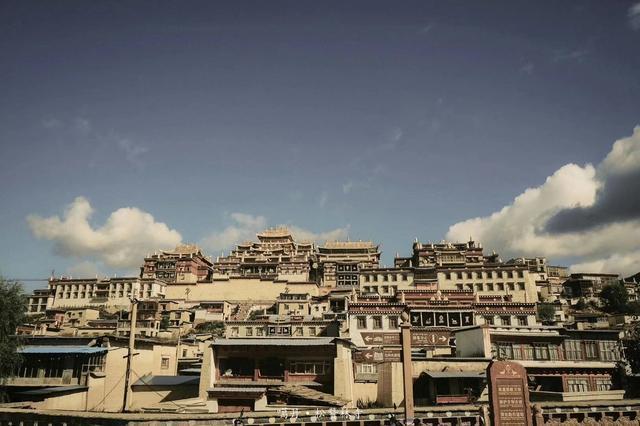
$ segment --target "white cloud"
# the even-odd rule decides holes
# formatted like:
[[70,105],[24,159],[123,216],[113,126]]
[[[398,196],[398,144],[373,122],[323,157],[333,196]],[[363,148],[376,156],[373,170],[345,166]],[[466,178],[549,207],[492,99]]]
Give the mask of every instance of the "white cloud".
[[131,164],[137,167],[141,167],[143,165],[142,158],[149,150],[148,148],[135,143],[129,139],[125,138],[120,138],[117,142],[119,148],[123,151],[125,155],[125,159]]
[[181,234],[161,222],[156,222],[152,215],[134,207],[125,207],[112,212],[103,225],[95,228],[88,222],[94,210],[87,199],[83,197],[77,197],[67,208],[62,217],[54,216],[44,218],[37,215],[29,215],[26,219],[34,237],[54,242],[54,251],[61,256],[85,259],[94,259],[114,268],[134,268],[140,265],[145,255],[157,249],[171,249],[181,242]]
[[89,135],[92,131],[92,126],[91,122],[87,119],[83,117],[76,117],[73,122],[73,128],[76,133],[80,136],[85,136]]
[[73,277],[101,277],[107,274],[102,273],[99,266],[96,262],[88,261],[83,261],[68,267],[66,275]]
[[[216,251],[231,249],[240,242],[256,240],[256,234],[268,227],[268,220],[263,216],[256,216],[248,214],[235,212],[231,214],[230,217],[234,223],[230,225],[218,232],[214,232],[202,240],[201,245],[209,250]],[[348,226],[323,232],[315,232],[293,225],[286,226],[290,231],[295,239],[301,241],[321,241],[341,239],[346,238],[349,228]]]
[[318,201],[318,205],[322,208],[324,208],[326,205],[329,199],[329,195],[327,191],[322,191],[320,194]]
[[354,182],[352,181],[348,181],[342,185],[342,189],[344,194],[349,194],[352,190],[354,186]]
[[628,13],[629,24],[631,28],[635,31],[636,30],[640,30],[640,2],[637,2],[629,8]]
[[292,234],[295,239],[299,241],[312,241],[320,243],[326,241],[342,240],[346,239],[349,231],[349,226],[328,231],[316,233],[293,225],[288,227]]
[[255,216],[243,213],[231,213],[230,216],[234,223],[219,232],[215,232],[206,237],[202,240],[201,245],[209,250],[216,251],[232,248],[238,243],[249,240],[255,239],[257,233],[267,227],[267,219],[263,216]]
[[[471,236],[484,244],[485,248],[497,250],[506,256],[533,256],[540,255],[552,258],[578,258],[573,268],[591,268],[626,274],[640,271],[640,216],[609,220],[605,217],[593,226],[586,226],[577,231],[557,232],[547,232],[548,221],[560,212],[583,211],[589,212],[609,199],[606,188],[613,188],[613,183],[618,183],[611,177],[623,173],[630,179],[635,179],[640,168],[640,127],[636,127],[632,136],[617,141],[608,155],[597,167],[589,164],[583,166],[568,164],[560,168],[540,186],[527,189],[508,205],[488,216],[475,218],[456,223],[448,229],[447,239],[464,241]],[[637,197],[637,194],[629,192],[628,197]]]

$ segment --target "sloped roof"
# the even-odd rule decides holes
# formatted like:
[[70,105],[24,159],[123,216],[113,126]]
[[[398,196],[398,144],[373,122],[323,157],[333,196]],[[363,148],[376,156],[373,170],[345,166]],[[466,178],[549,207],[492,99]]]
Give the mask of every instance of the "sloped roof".
[[341,407],[347,404],[349,401],[345,399],[329,394],[303,386],[288,384],[273,389],[271,390],[310,401],[319,402],[335,406]]

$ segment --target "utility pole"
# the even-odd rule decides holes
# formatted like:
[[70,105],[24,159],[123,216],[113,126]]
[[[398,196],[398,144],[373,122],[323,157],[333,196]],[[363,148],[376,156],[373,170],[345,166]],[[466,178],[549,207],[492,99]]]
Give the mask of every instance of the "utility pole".
[[130,316],[130,327],[129,344],[128,348],[125,382],[123,406],[123,412],[129,411],[130,404],[132,364],[132,360],[134,355],[135,345],[135,337],[137,314],[137,307],[138,301],[133,291],[132,290]]
[[414,416],[413,382],[412,371],[411,346],[411,325],[408,313],[406,311],[401,314],[402,322],[400,326],[401,330],[402,357],[403,373],[404,399],[404,403],[405,425],[413,424]]

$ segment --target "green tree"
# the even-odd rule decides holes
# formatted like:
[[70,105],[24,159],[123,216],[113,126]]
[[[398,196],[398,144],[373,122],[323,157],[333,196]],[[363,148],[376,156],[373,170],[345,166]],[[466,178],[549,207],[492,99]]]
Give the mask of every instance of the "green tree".
[[0,277],[0,381],[5,378],[10,377],[20,364],[22,359],[17,350],[20,344],[20,340],[16,335],[16,328],[24,322],[26,309],[26,298],[20,283],[5,280],[4,278]]
[[554,321],[555,317],[555,309],[552,305],[548,304],[539,304],[537,308],[537,311],[538,317],[541,321],[546,322],[550,322]]
[[625,287],[622,283],[618,282],[619,283],[610,284],[606,285],[602,290],[599,297],[602,299],[604,306],[604,310],[610,313],[627,313],[629,300],[627,291]]
[[163,330],[167,330],[171,324],[170,321],[169,317],[167,315],[163,315],[161,319],[160,326],[161,329]]

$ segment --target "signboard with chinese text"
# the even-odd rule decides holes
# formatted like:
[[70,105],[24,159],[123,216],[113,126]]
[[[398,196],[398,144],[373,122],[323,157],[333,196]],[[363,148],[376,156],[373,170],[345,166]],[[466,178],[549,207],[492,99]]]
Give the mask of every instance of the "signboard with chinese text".
[[525,368],[518,363],[507,361],[492,361],[487,370],[487,375],[489,382],[491,415],[493,420],[493,424],[504,426],[532,426],[533,424],[530,403],[527,377]]

